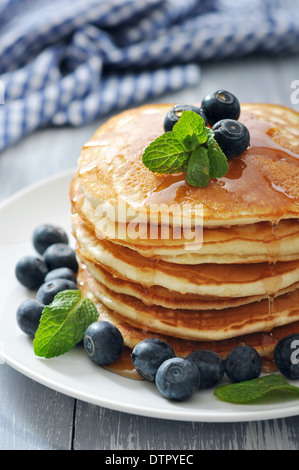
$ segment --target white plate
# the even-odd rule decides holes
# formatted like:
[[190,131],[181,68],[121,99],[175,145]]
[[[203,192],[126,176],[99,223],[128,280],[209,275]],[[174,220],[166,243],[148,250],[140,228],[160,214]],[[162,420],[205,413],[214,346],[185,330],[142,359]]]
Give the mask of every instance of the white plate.
[[29,296],[28,291],[17,282],[14,273],[15,264],[23,255],[35,253],[31,241],[33,230],[40,223],[53,223],[63,226],[70,234],[70,205],[68,197],[69,185],[73,172],[69,172],[46,180],[19,193],[0,206],[0,219],[1,223],[0,238],[0,283],[1,287],[0,304],[0,347],[3,361],[30,378],[59,392],[93,404],[120,411],[145,416],[186,421],[221,422],[247,421],[271,419],[299,415],[299,401],[293,400],[263,404],[234,405],[221,402],[214,396],[213,391],[200,391],[188,401],[180,403],[168,401],[160,395],[154,384],[143,381],[133,380],[116,375],[97,366],[88,359],[83,348],[76,348],[58,358],[44,359],[35,356],[32,347],[32,340],[20,331],[16,323],[15,314],[18,305]]

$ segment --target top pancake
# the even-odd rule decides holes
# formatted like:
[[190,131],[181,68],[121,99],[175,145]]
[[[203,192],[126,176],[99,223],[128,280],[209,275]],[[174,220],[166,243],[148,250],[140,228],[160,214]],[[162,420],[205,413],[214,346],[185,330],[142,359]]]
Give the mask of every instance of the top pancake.
[[[152,141],[163,133],[163,123],[166,112],[174,105],[170,104],[155,104],[125,111],[107,121],[83,147],[78,163],[78,182],[88,200],[96,207],[102,204],[114,211],[115,220],[126,222],[133,219],[149,221],[149,215],[158,217],[160,223],[173,223],[174,215],[187,220],[193,224],[197,224],[203,212],[203,224],[208,227],[255,223],[265,221],[276,223],[281,219],[299,218],[299,114],[289,108],[266,104],[242,104],[240,119],[248,128],[250,133],[250,146],[243,154],[229,161],[229,171],[223,178],[211,179],[207,188],[195,188],[188,185],[185,180],[185,173],[167,175],[150,172],[142,163],[142,156],[145,149]],[[181,207],[188,204],[188,210],[183,216]],[[125,204],[127,211],[118,211]],[[170,204],[172,209],[169,220],[169,209]]]

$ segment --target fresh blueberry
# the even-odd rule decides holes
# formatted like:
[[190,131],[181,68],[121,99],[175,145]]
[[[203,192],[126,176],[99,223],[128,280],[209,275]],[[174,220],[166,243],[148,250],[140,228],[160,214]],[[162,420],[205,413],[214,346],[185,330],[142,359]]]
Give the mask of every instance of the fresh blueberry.
[[232,382],[239,382],[253,379],[259,377],[262,369],[262,361],[261,357],[257,351],[252,347],[248,345],[238,345],[231,350],[228,354],[224,362],[225,371],[227,375]]
[[274,351],[274,361],[278,370],[286,377],[290,379],[299,379],[299,333],[291,334],[280,340],[277,344]]
[[21,303],[21,304],[18,308],[16,313],[16,317],[17,323],[19,327],[24,333],[33,338],[35,337],[36,330],[37,330],[42,313],[44,308],[43,304],[34,299],[27,299]]
[[212,126],[220,120],[225,119],[231,119],[238,120],[240,113],[240,105],[239,101],[236,96],[229,92],[225,90],[219,90],[214,93],[206,95],[202,101],[201,106],[202,109],[207,118],[209,125]]
[[51,303],[56,295],[60,292],[66,290],[76,290],[78,289],[77,285],[73,282],[67,279],[54,279],[54,280],[46,282],[39,287],[36,297],[38,301],[45,305],[47,305]]
[[216,352],[208,350],[196,350],[189,354],[186,359],[192,361],[197,367],[199,371],[200,377],[200,384],[199,389],[205,389],[210,388],[216,386],[222,379],[224,375],[224,364],[220,356]]
[[156,373],[160,365],[167,359],[175,357],[175,354],[171,346],[166,342],[161,339],[157,338],[147,338],[136,345],[132,352],[132,362],[137,372],[144,378],[154,383]]
[[41,259],[34,256],[29,255],[25,256],[19,260],[15,268],[15,273],[16,277],[21,284],[30,290],[34,290],[39,288],[43,282],[48,270],[46,263]]
[[184,105],[176,104],[173,108],[169,110],[165,117],[164,122],[164,131],[167,132],[172,131],[173,127],[178,121],[183,112],[189,110],[187,111],[192,111],[200,115],[204,120],[206,125],[207,125],[207,119],[203,111],[199,108],[193,105]]
[[68,237],[65,231],[61,227],[49,224],[44,224],[37,226],[33,233],[32,242],[33,240],[33,245],[37,252],[42,255],[49,246],[56,243],[61,243],[68,244]]
[[231,158],[239,155],[247,149],[250,143],[250,135],[248,130],[246,126],[240,122],[235,120],[229,119],[225,119],[218,122],[214,125],[212,129],[214,132],[215,138],[225,155],[229,158]]
[[84,336],[84,348],[89,358],[98,365],[102,366],[111,364],[112,363],[119,359],[123,351],[124,345],[124,341],[121,333],[116,326],[107,321],[96,321],[88,326]]
[[48,247],[44,253],[44,259],[49,270],[51,271],[57,268],[64,267],[68,267],[76,273],[78,270],[78,264],[75,250],[68,245],[62,243],[52,244],[52,245]]
[[59,268],[57,268],[51,271],[49,271],[45,277],[45,282],[51,281],[55,279],[67,279],[72,281],[76,284],[76,276],[74,272],[74,271],[69,268],[63,267]]
[[186,359],[178,357],[168,359],[161,364],[156,373],[155,382],[158,389],[163,396],[171,400],[182,401],[189,399],[199,388],[200,380],[199,371],[194,363]]

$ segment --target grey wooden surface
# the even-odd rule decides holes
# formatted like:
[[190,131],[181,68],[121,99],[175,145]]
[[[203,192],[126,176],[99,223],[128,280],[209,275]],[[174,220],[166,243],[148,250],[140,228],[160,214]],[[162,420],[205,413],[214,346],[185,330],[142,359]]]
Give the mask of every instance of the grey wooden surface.
[[[61,394],[29,379],[4,363],[0,367],[0,450],[93,450],[273,450],[299,450],[299,416],[276,420],[234,423],[202,423],[169,421],[132,415],[98,407]],[[244,102],[271,102],[299,109],[298,105],[291,104],[291,82],[299,78],[299,56],[275,58],[252,57],[241,60],[202,65],[202,80],[194,87],[162,97],[156,101],[186,103],[199,102],[205,93],[221,88],[230,89]],[[61,128],[40,130],[0,154],[0,202],[21,189],[45,177],[59,173],[64,170],[75,167],[81,147],[106,117],[79,129]]]

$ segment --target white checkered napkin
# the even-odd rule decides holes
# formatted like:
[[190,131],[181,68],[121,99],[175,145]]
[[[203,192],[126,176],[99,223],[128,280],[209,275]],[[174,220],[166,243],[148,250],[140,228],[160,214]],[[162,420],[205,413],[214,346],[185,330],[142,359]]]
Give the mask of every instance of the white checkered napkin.
[[18,0],[3,0],[0,5],[0,151],[41,126],[54,125],[82,125],[98,117],[117,110],[140,103],[164,93],[196,84],[200,78],[199,61],[231,57],[237,57],[256,51],[270,53],[299,52],[299,0],[214,0],[113,0]]

